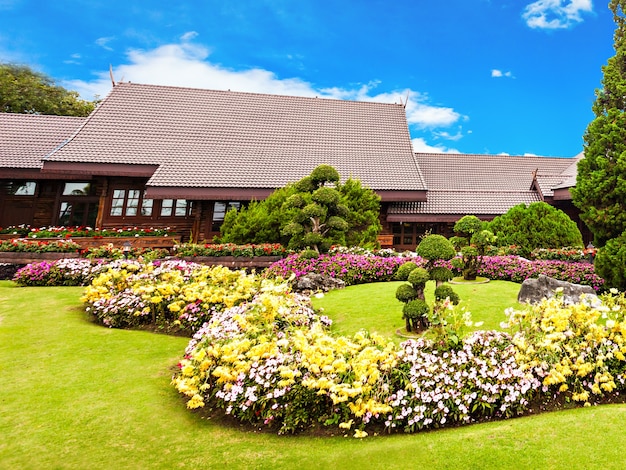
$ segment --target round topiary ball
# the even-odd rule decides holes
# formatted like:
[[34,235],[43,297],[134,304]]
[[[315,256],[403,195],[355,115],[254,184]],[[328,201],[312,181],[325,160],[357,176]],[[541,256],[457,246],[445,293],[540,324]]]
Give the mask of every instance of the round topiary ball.
[[401,281],[406,281],[409,275],[412,271],[418,267],[416,263],[410,261],[403,264],[397,269],[395,274],[394,279]]
[[417,319],[421,317],[426,317],[430,311],[430,307],[428,305],[425,300],[419,299],[414,299],[405,304],[403,308],[403,314],[405,318],[413,319]]
[[443,236],[434,234],[424,237],[416,249],[416,253],[420,256],[430,261],[439,260],[451,260],[456,254],[456,250],[450,241]]
[[410,285],[406,284],[402,284],[397,288],[396,293],[396,299],[404,303],[408,302],[416,298],[418,294],[416,290]]
[[448,297],[455,306],[459,303],[460,299],[457,293],[453,290],[451,286],[445,284],[440,286],[435,289],[435,300],[438,301],[444,300]]
[[440,282],[445,282],[451,280],[454,276],[453,272],[449,268],[441,266],[430,269],[429,274],[431,279]]
[[415,287],[423,287],[430,279],[429,273],[426,269],[418,267],[411,272],[406,280]]

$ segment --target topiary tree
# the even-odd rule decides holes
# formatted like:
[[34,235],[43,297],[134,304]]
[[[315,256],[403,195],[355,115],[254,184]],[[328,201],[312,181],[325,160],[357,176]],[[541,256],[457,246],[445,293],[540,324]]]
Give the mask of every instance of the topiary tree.
[[443,284],[437,287],[434,293],[436,303],[437,302],[444,301],[449,298],[453,305],[458,305],[460,299],[457,293],[453,290],[451,286]]
[[495,242],[495,237],[491,231],[487,230],[482,230],[484,223],[474,215],[466,215],[457,221],[454,226],[454,230],[459,234],[458,239],[463,241],[456,241],[456,246],[460,247],[463,262],[462,271],[464,280],[471,281],[476,279],[481,262],[481,257],[484,256],[485,250],[489,245]]
[[576,224],[562,211],[544,202],[535,202],[527,206],[523,203],[513,207],[506,213],[495,218],[484,226],[495,235],[497,245],[502,246],[517,245],[520,255],[528,257],[534,248],[560,248],[566,246],[583,248],[582,236]]
[[[425,300],[424,291],[426,284],[429,280],[435,280],[439,284],[452,278],[452,271],[446,267],[434,266],[438,260],[448,260],[455,256],[456,252],[450,242],[444,237],[440,235],[429,235],[424,237],[416,249],[417,254],[427,260],[426,267],[419,267],[413,262],[407,262],[398,269],[395,276],[399,280],[406,280],[409,284],[401,284],[396,291],[396,298],[406,304],[403,308],[403,314],[408,332],[423,328],[428,328],[430,309]],[[458,298],[454,292],[449,288],[452,293]]]
[[294,249],[310,248],[318,252],[327,252],[332,244],[352,246],[357,245],[376,246],[377,235],[381,228],[379,217],[380,209],[380,197],[370,189],[363,187],[359,181],[349,179],[342,185],[339,181],[339,175],[335,169],[328,165],[319,165],[310,175],[271,194],[266,200],[258,202],[253,201],[248,207],[227,213],[221,229],[221,241],[240,244],[251,243],[280,243]]
[[424,237],[416,248],[416,253],[421,257],[427,260],[427,265],[430,270],[434,265],[435,261],[440,260],[450,260],[456,255],[456,251],[448,239],[441,235],[432,234]]

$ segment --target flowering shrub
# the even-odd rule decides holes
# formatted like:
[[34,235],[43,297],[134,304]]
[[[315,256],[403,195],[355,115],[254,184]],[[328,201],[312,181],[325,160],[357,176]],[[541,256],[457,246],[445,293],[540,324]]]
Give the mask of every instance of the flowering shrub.
[[623,294],[610,293],[602,296],[603,308],[592,308],[584,301],[578,304],[565,306],[560,296],[556,296],[530,309],[519,311],[507,309],[508,325],[514,333],[513,342],[518,350],[517,359],[526,371],[533,371],[542,382],[544,392],[556,395],[567,393],[573,401],[584,402],[586,406],[613,392],[620,392],[626,390],[626,300]]
[[63,253],[76,252],[80,249],[79,245],[69,240],[40,241],[24,239],[14,239],[0,242],[0,252],[31,252],[35,253],[54,252],[59,252]]
[[585,259],[585,253],[583,249],[570,247],[565,247],[563,248],[554,249],[546,248],[539,248],[532,251],[530,255],[531,259],[540,260],[550,260],[573,261],[580,261]]
[[317,423],[346,430],[355,429],[354,438],[367,436],[367,425],[384,424],[389,430],[400,428],[409,431],[457,422],[468,422],[487,416],[510,416],[521,413],[541,383],[520,368],[515,359],[515,350],[507,334],[492,332],[478,332],[462,343],[458,349],[445,352],[438,351],[433,342],[422,339],[406,341],[399,348],[392,341],[362,331],[351,337],[339,337],[329,334],[329,319],[315,315],[305,297],[290,293],[285,285],[266,284],[253,300],[215,314],[192,338],[172,382],[178,391],[188,397],[187,406],[191,409],[207,406],[214,406],[243,421],[278,429],[280,433],[293,432]]
[[392,280],[394,274],[398,267],[408,260],[404,258],[386,258],[375,256],[368,256],[344,254],[322,255],[316,258],[310,259],[296,255],[291,255],[273,264],[264,272],[264,276],[268,278],[276,277],[287,278],[293,274],[297,279],[311,272],[330,276],[334,278],[343,280],[348,285],[386,281]]
[[328,253],[329,255],[342,254],[347,254],[369,256],[376,256],[388,258],[393,257],[402,257],[408,254],[415,256],[414,252],[397,253],[394,249],[389,248],[373,250],[356,246],[352,247],[338,246],[332,246]]
[[31,238],[59,238],[82,237],[116,237],[139,236],[167,236],[173,233],[169,227],[163,228],[151,228],[147,229],[135,227],[131,227],[115,229],[101,229],[84,226],[66,227],[62,226],[58,227],[48,227],[34,228],[27,225],[5,227],[0,229],[0,234],[14,234]]
[[132,248],[127,252],[120,248],[113,247],[113,244],[101,245],[103,246],[89,248],[83,252],[83,255],[90,259],[108,259],[141,258],[146,261],[149,261],[166,257],[170,255],[169,250],[156,248],[157,249],[147,248]]
[[53,262],[45,261],[29,264],[17,270],[13,278],[16,283],[21,286],[77,286],[84,285],[97,273],[100,268],[98,262],[93,262],[87,259],[74,258],[70,259],[61,259]]
[[221,266],[209,267],[183,261],[156,261],[146,264],[129,260],[119,260],[104,266],[103,270],[86,289],[82,299],[87,305],[87,311],[93,314],[103,324],[110,327],[121,327],[151,324],[192,332],[196,330],[217,311],[234,306],[252,297],[258,288],[258,279],[253,275],[248,275],[243,271],[232,271]]
[[573,263],[555,260],[543,260],[531,261],[515,256],[494,256],[482,258],[482,263],[478,275],[494,280],[505,280],[522,283],[525,279],[537,277],[541,274],[557,279],[593,287],[597,291],[603,287],[604,280],[594,273],[594,265],[587,263]]
[[178,256],[238,256],[242,257],[265,256],[284,256],[287,252],[285,248],[280,244],[276,243],[272,244],[256,244],[238,245],[230,243],[220,244],[189,244],[176,245],[175,249]]

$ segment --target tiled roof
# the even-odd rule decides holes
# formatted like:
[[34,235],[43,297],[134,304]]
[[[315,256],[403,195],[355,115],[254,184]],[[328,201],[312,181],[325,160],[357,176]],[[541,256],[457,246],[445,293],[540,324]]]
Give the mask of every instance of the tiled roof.
[[404,108],[400,105],[349,101],[120,83],[92,114],[81,130],[65,145],[48,157],[51,161],[97,163],[158,164],[159,168],[149,181],[148,186],[213,188],[218,187],[277,188],[306,176],[319,164],[330,164],[345,178],[353,176],[374,190],[402,190],[417,191],[425,189],[412,149]]
[[416,157],[429,190],[453,190],[479,192],[484,191],[529,191],[533,183],[533,174],[537,169],[537,176],[552,176],[559,175],[571,166],[573,159],[565,158],[530,156],[483,155],[467,154],[423,154],[417,153]]
[[388,215],[403,214],[419,214],[442,215],[446,214],[471,215],[496,215],[505,213],[512,207],[521,203],[529,203],[541,201],[537,191],[454,191],[428,190],[427,202],[403,202],[393,203],[388,211]]
[[0,167],[9,168],[21,168],[32,169],[41,168],[42,164],[41,159],[69,138],[85,120],[85,118],[47,115],[35,115],[4,113],[0,113]]
[[[553,194],[552,188],[569,178],[568,174],[575,170],[575,159],[564,158],[529,156],[518,156],[461,154],[431,154],[417,153],[416,157],[428,189],[426,202],[393,203],[389,210],[389,215],[427,214],[432,215],[496,215],[505,213],[512,207],[521,203],[529,203],[541,201],[541,194],[545,197]],[[542,193],[533,189],[535,175]]]

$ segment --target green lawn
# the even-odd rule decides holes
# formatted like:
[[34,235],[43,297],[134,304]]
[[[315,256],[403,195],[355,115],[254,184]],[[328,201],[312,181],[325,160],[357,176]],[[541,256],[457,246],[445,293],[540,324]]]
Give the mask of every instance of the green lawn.
[[397,469],[417,468],[440,469],[618,469],[624,467],[626,405],[595,407],[411,435],[378,436],[361,440],[339,437],[279,436],[226,426],[187,411],[180,397],[169,384],[171,372],[186,344],[186,339],[135,331],[111,330],[89,323],[78,302],[81,288],[16,288],[12,282],[0,281],[0,469],[191,469],[208,468],[231,469],[277,468],[284,469]]
[[[386,282],[351,286],[344,289],[331,291],[320,298],[313,298],[314,306],[323,310],[334,322],[334,330],[342,334],[351,334],[363,328],[388,336],[395,336],[397,330],[405,328],[402,313],[403,304],[395,299],[395,291],[402,282]],[[472,317],[475,322],[484,322],[480,329],[500,329],[500,323],[506,320],[504,310],[509,307],[521,308],[517,301],[520,284],[504,281],[491,281],[485,284],[461,284],[452,286],[462,299],[460,305],[472,313]],[[426,287],[425,293],[427,301],[432,303],[434,294],[434,282],[430,281]]]

